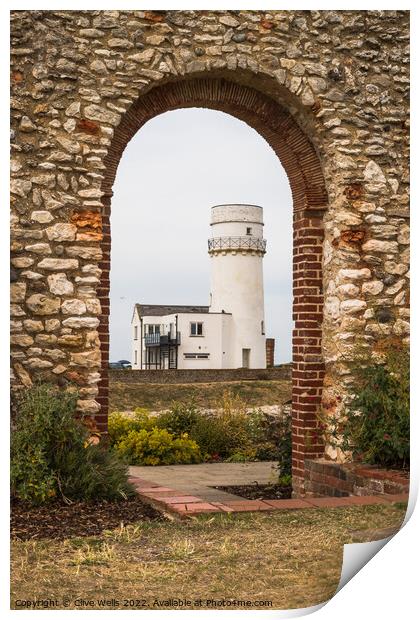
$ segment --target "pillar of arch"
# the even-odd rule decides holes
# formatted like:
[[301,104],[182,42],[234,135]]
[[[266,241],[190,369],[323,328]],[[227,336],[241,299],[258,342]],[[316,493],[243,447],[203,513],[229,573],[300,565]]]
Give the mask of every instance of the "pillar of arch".
[[97,417],[99,426],[106,429],[108,406],[109,299],[110,283],[109,279],[111,238],[110,217],[112,189],[119,162],[127,143],[147,121],[162,113],[180,108],[199,107],[219,110],[232,115],[254,128],[273,148],[286,172],[290,183],[293,200],[293,318],[295,322],[293,334],[292,405],[292,467],[295,492],[303,489],[304,459],[320,457],[325,449],[317,430],[317,413],[321,403],[324,372],[321,344],[322,336],[323,302],[322,252],[323,236],[323,215],[327,205],[327,195],[321,164],[313,144],[287,109],[273,98],[254,88],[224,78],[192,77],[152,88],[137,99],[125,113],[114,133],[112,142],[104,161],[106,169],[102,185],[103,197],[102,225],[103,235],[102,247],[103,257],[99,265],[102,270],[102,280],[98,294],[103,312],[99,328],[102,361],[98,400],[102,410]]

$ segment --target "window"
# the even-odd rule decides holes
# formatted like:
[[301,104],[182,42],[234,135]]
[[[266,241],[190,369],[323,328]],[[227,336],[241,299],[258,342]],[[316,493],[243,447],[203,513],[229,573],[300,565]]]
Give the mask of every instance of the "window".
[[138,326],[135,326],[134,329],[134,340],[138,340]]
[[203,336],[203,323],[201,322],[191,322],[190,325],[190,336]]
[[136,349],[134,352],[134,361],[135,365],[137,365],[138,353]]
[[265,335],[265,329],[264,320],[262,320],[261,323],[261,334],[264,335]]
[[160,333],[160,325],[158,324],[150,324],[145,326],[146,332],[144,333],[153,334],[155,333],[158,334]]
[[252,229],[251,227],[247,227],[246,229],[246,233],[247,235],[251,235],[252,233]]
[[184,353],[184,359],[208,359],[210,354],[208,353]]

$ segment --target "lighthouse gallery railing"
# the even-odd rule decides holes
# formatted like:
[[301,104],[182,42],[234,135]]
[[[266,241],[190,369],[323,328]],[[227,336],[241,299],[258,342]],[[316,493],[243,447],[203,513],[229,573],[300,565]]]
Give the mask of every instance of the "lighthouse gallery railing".
[[253,250],[262,252],[266,252],[266,240],[261,238],[249,237],[220,237],[216,238],[212,238],[208,240],[208,247],[209,251],[222,250]]

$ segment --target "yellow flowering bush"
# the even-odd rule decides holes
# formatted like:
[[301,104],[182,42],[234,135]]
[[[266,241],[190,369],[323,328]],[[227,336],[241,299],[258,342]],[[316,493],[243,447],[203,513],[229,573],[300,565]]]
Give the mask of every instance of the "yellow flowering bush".
[[109,415],[108,422],[108,432],[111,446],[115,446],[130,432],[144,430],[149,431],[158,426],[158,419],[150,414],[146,409],[141,408],[137,408],[131,416],[120,412],[114,412]]
[[189,438],[186,433],[179,436],[175,436],[166,430],[155,427],[150,431],[145,429],[137,430],[132,430],[119,441],[115,447],[117,453],[128,461],[131,465],[158,465],[181,464],[197,463],[202,460],[199,447],[197,443]]

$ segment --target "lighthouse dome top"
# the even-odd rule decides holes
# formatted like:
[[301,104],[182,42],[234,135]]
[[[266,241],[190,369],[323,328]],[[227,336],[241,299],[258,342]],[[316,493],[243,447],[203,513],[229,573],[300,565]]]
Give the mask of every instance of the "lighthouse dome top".
[[248,204],[222,204],[213,206],[211,210],[211,225],[227,222],[245,222],[263,225],[263,209],[261,206]]

